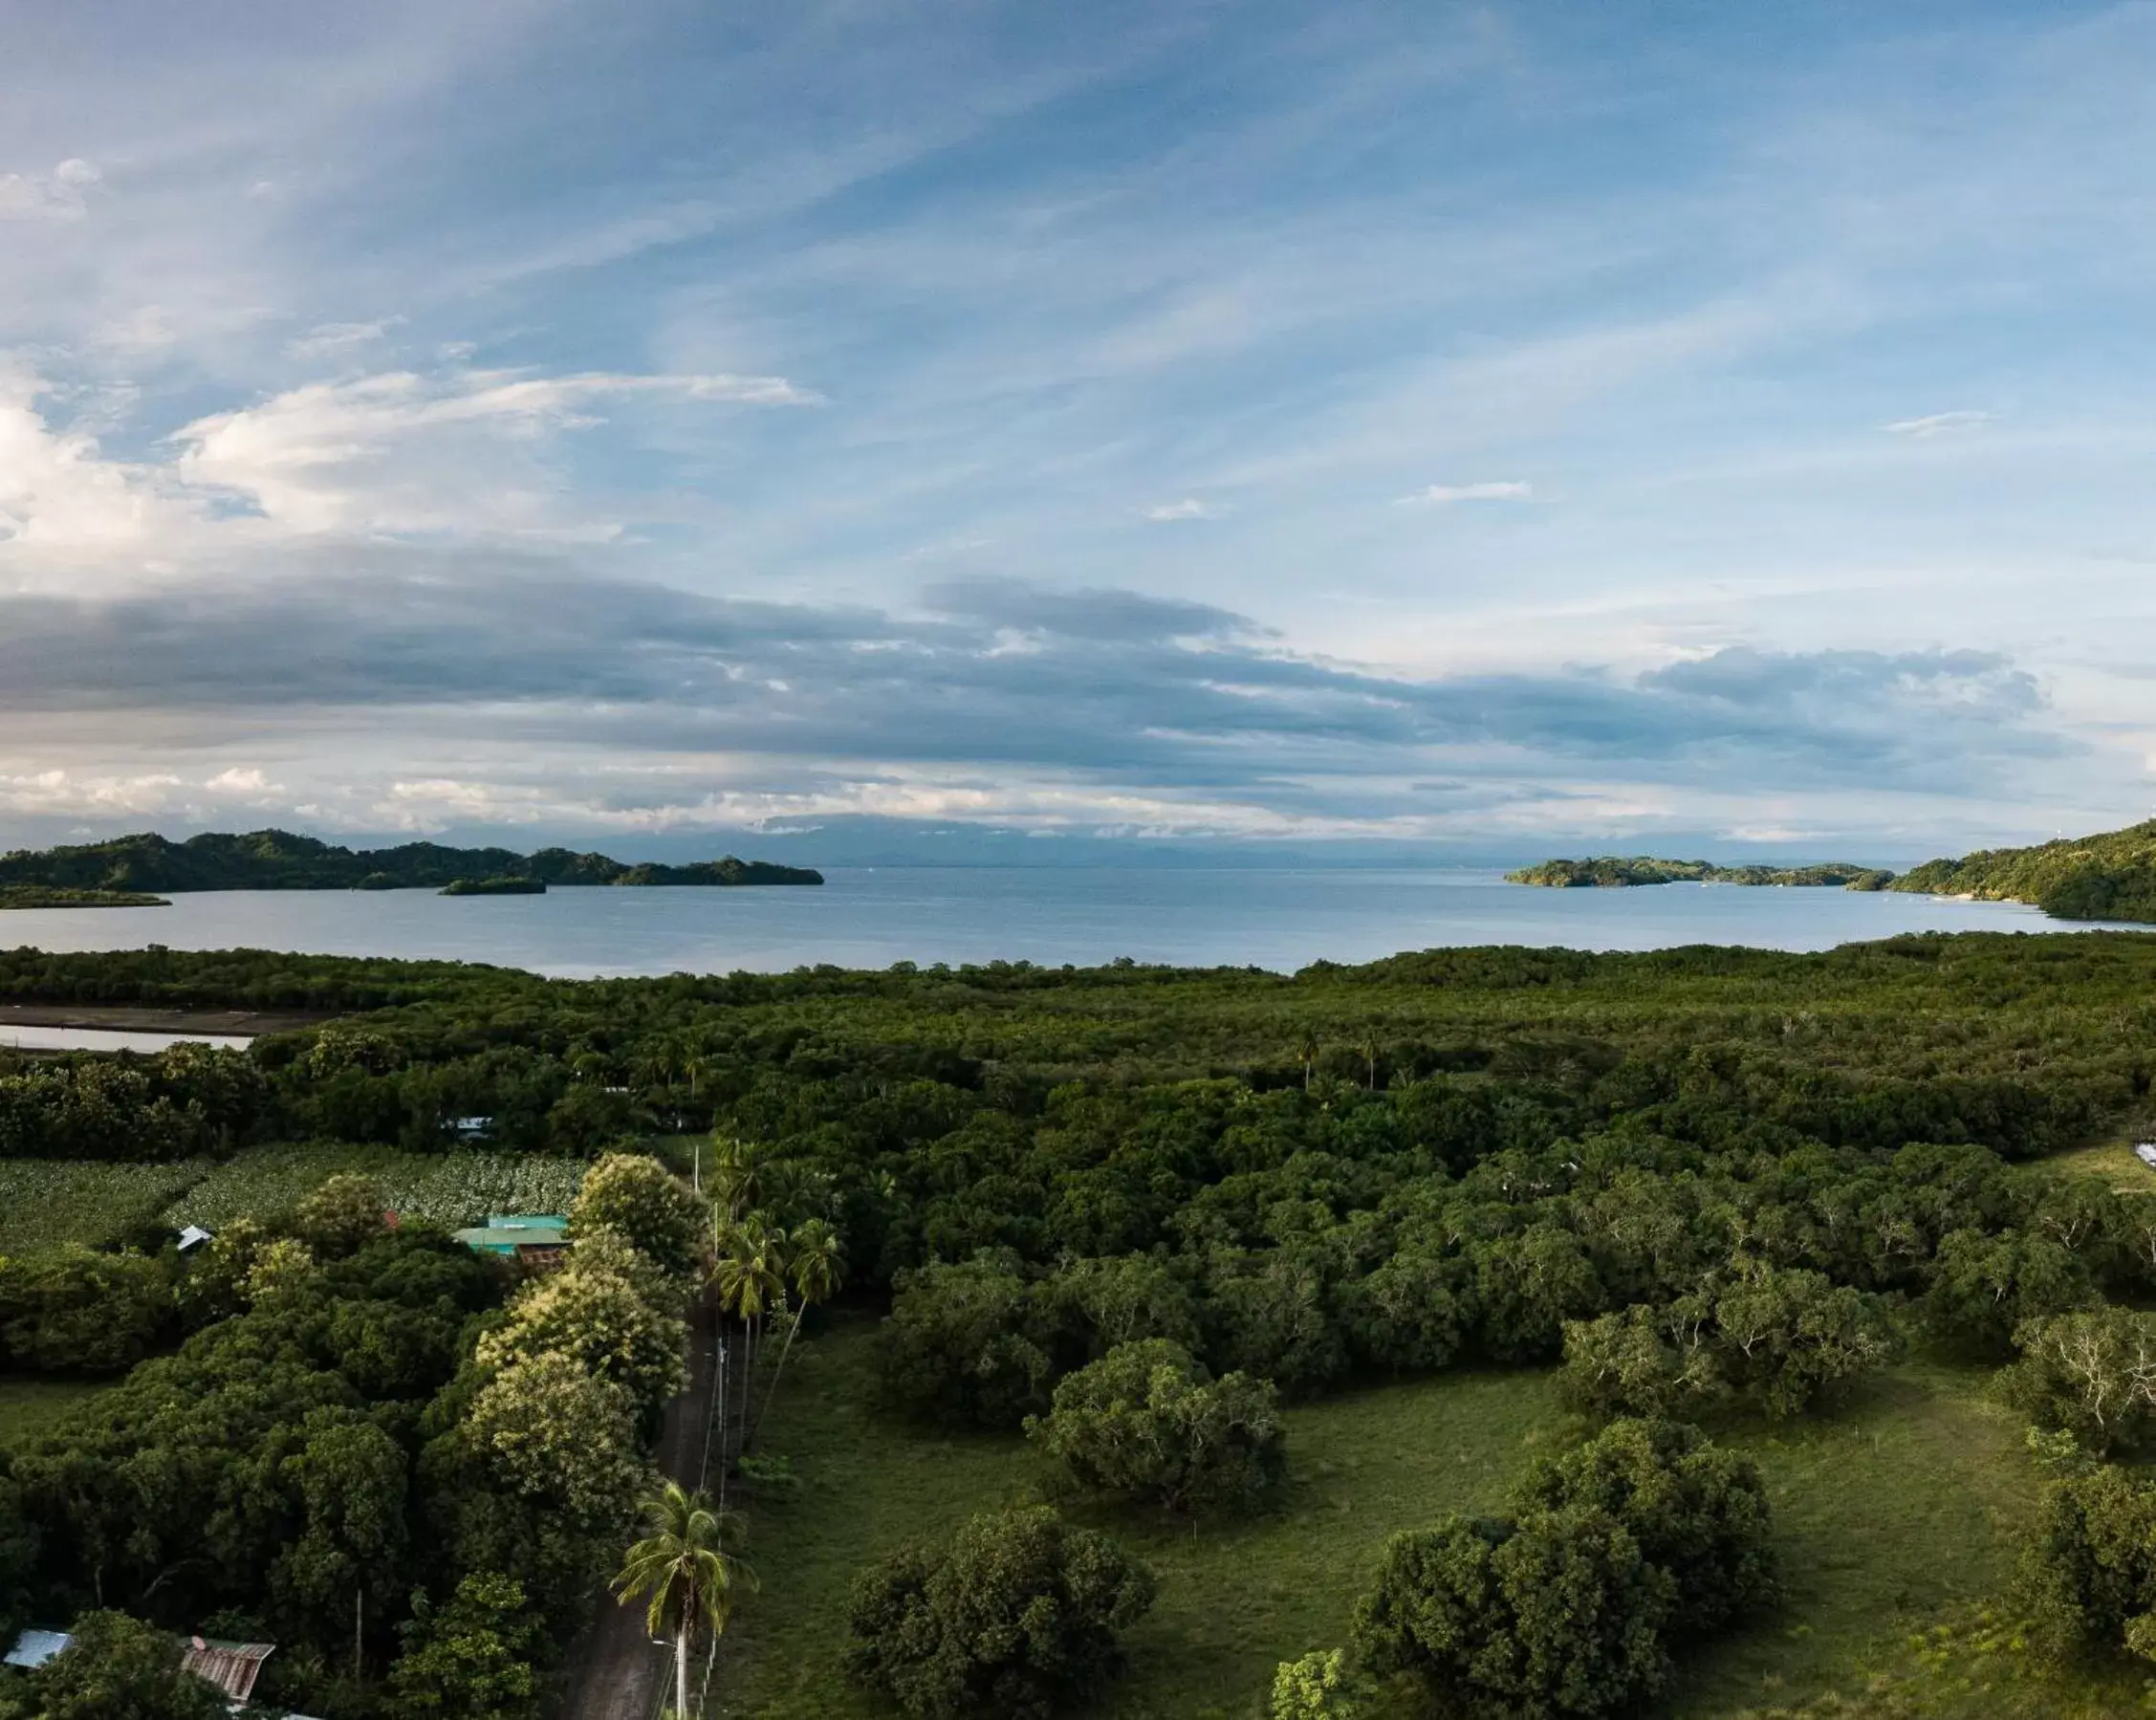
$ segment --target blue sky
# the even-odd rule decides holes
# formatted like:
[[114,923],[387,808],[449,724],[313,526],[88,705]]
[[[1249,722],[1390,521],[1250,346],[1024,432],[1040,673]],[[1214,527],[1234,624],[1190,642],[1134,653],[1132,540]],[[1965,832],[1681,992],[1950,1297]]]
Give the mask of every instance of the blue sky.
[[327,833],[582,836],[617,847],[833,848],[947,831],[958,853],[1002,838],[1512,854],[1657,844],[1904,857],[2146,816],[2156,740],[2155,6],[1235,5],[563,5],[106,4],[7,7],[0,124],[0,838],[283,822]]

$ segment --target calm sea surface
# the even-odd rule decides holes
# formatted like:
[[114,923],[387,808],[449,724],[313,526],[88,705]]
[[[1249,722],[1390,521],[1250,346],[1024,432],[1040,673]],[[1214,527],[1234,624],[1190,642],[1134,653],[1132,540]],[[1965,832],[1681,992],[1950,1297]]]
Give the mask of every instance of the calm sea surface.
[[2068,930],[2031,908],[1880,893],[1686,884],[1622,889],[1549,890],[1504,884],[1498,872],[1462,869],[1374,870],[840,868],[822,888],[563,888],[536,897],[441,897],[429,891],[181,894],[164,908],[18,910],[0,914],[0,945],[85,951],[159,945],[186,949],[251,947],[292,951],[482,961],[565,976],[782,969],[814,963],[878,969],[898,961],[1099,963],[1121,957],[1186,965],[1253,965],[1285,972],[1319,958],[1355,963],[1415,947],[1500,944],[1634,950],[1703,943],[1809,950],[1911,930]]

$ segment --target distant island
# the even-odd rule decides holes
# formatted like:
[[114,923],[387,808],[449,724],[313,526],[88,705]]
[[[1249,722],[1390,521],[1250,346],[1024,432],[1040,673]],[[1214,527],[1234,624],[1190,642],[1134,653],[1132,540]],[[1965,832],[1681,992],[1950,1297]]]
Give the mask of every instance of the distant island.
[[0,911],[14,909],[33,909],[76,907],[143,907],[170,905],[162,896],[128,890],[30,884],[0,884]]
[[[426,888],[509,879],[559,886],[692,886],[821,885],[824,878],[815,869],[726,858],[682,865],[628,864],[602,855],[554,847],[528,856],[499,848],[464,849],[421,841],[378,850],[355,850],[275,829],[241,835],[207,832],[178,842],[149,832],[99,842],[0,855],[0,891],[11,886],[104,893]],[[116,902],[60,904],[49,902],[34,905],[122,905]]]
[[2114,832],[2026,847],[1978,851],[1958,859],[1935,859],[1907,872],[1891,885],[1895,890],[2028,903],[2058,918],[2072,920],[2105,919],[2156,924],[2156,819]]
[[1747,886],[1838,887],[1864,892],[1899,886],[1891,870],[1836,862],[1795,867],[1776,867],[1756,864],[1725,866],[1703,860],[1669,860],[1648,857],[1600,857],[1579,860],[1553,859],[1507,874],[1507,882],[1555,888],[1651,886],[1685,882],[1728,883]]
[[483,879],[459,879],[441,888],[437,893],[444,896],[490,896],[545,894],[549,886],[543,880],[527,877],[490,877]]

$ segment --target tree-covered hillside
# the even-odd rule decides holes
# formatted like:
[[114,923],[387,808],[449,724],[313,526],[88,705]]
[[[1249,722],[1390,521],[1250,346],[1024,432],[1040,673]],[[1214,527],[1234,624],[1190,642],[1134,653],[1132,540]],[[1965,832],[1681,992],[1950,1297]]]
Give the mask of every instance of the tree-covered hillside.
[[282,831],[265,830],[242,835],[206,832],[177,843],[155,833],[140,833],[99,842],[0,855],[0,883],[119,891],[172,891],[440,887],[461,882],[514,877],[555,885],[815,885],[824,882],[816,870],[728,858],[685,865],[627,864],[599,854],[550,847],[529,857],[502,848],[463,849],[418,841],[380,850],[355,850]]
[[1897,890],[2029,903],[2058,918],[2156,922],[2156,818],[2115,832],[2022,848],[1977,851],[1958,860],[1937,859],[1913,869],[1889,886]]
[[1507,882],[1544,887],[1617,887],[1656,885],[1681,882],[1719,882],[1752,886],[1835,887],[1870,891],[1887,887],[1895,876],[1887,870],[1837,861],[1787,868],[1759,864],[1726,866],[1704,860],[1668,860],[1651,857],[1597,857],[1579,860],[1555,859],[1508,873]]

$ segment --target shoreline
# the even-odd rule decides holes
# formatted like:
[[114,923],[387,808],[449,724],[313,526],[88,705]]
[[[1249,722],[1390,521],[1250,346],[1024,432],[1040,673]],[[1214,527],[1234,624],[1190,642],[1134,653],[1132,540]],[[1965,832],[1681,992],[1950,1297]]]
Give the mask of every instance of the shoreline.
[[84,1005],[34,1002],[0,1002],[0,1033],[10,1026],[63,1028],[185,1034],[194,1033],[252,1036],[314,1026],[335,1018],[338,1011],[166,1009],[148,1005]]

